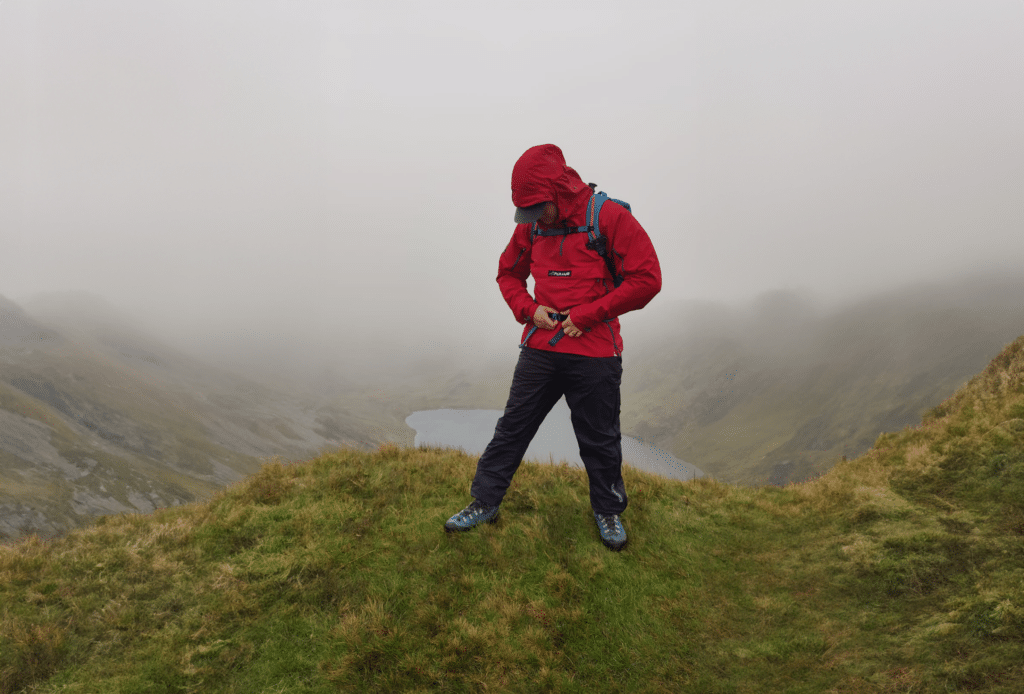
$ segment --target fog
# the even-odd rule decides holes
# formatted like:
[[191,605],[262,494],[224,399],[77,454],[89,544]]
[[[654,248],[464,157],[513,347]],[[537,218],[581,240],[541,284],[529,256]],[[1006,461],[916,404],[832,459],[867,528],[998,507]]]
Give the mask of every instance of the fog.
[[332,363],[362,376],[445,359],[513,359],[520,331],[494,283],[498,256],[513,231],[509,181],[513,162],[530,146],[553,141],[583,178],[630,203],[658,249],[664,289],[647,310],[623,319],[627,351],[631,326],[651,333],[679,300],[743,302],[765,291],[799,291],[833,304],[891,287],[952,275],[1024,270],[1024,3],[1014,0],[981,2],[645,2],[472,2],[66,1],[6,0],[0,4],[0,294],[22,303],[51,292],[86,291],[114,304],[175,345],[223,361],[300,371]]

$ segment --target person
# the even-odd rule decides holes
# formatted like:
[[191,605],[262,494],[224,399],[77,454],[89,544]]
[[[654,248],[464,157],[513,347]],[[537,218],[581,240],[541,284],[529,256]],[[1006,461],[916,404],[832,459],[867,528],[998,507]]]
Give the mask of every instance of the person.
[[[548,143],[527,149],[513,167],[511,186],[517,226],[499,261],[497,283],[516,320],[525,324],[520,353],[503,417],[498,420],[493,437],[480,458],[470,490],[473,502],[445,522],[446,532],[467,531],[484,522],[496,522],[501,502],[530,443],[551,408],[564,394],[571,413],[571,420],[589,480],[590,503],[602,542],[616,552],[625,547],[628,538],[620,517],[629,503],[621,474],[620,389],[623,347],[618,316],[645,307],[661,288],[660,263],[647,233],[626,208],[608,199],[600,208],[597,227],[606,240],[606,252],[622,282],[618,285],[607,260],[588,245],[587,212],[595,192],[565,161],[561,148]],[[535,298],[529,295],[526,279],[533,274]]]

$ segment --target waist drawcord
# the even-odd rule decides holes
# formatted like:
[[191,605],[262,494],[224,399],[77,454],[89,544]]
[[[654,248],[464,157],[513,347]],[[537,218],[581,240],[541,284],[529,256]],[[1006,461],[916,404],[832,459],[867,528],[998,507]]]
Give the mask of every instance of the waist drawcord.
[[[559,342],[561,338],[565,336],[564,329],[561,326],[556,333],[549,341],[549,345],[554,346]],[[547,314],[552,320],[560,323],[568,318],[570,314],[562,314],[550,312]],[[528,333],[519,347],[521,348],[525,347],[530,338],[538,328],[535,324]]]

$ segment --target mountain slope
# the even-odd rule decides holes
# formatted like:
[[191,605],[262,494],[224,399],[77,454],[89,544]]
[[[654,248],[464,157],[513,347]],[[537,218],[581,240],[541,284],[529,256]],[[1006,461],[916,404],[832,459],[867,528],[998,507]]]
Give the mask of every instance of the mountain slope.
[[766,295],[747,311],[710,306],[681,307],[674,320],[664,322],[660,335],[633,345],[623,376],[623,432],[661,447],[720,479],[733,482],[782,484],[823,472],[842,458],[863,454],[880,433],[919,423],[924,412],[951,394],[1024,330],[1024,281],[1015,277],[965,280],[907,288],[825,313],[798,295],[781,292]]
[[145,511],[208,497],[216,490],[257,470],[261,460],[277,456],[296,460],[341,444],[369,447],[374,442],[363,434],[375,423],[329,403],[304,400],[263,385],[205,365],[164,346],[132,328],[108,309],[82,300],[52,303],[44,313],[51,322],[43,323],[10,302],[0,300],[0,539],[34,532],[53,536],[103,513]]
[[259,691],[500,691],[867,692],[1018,692],[1024,671],[1024,336],[1006,348],[982,373],[931,412],[921,426],[882,436],[869,452],[804,485],[737,487],[706,479],[678,483],[626,469],[632,503],[624,516],[631,544],[623,553],[609,553],[600,543],[587,507],[585,472],[563,466],[525,464],[510,489],[499,523],[452,537],[441,532],[443,520],[463,503],[476,461],[458,452],[385,446],[373,453],[342,450],[299,465],[271,465],[207,503],[102,519],[95,526],[47,543],[35,538],[0,550],[0,692]]

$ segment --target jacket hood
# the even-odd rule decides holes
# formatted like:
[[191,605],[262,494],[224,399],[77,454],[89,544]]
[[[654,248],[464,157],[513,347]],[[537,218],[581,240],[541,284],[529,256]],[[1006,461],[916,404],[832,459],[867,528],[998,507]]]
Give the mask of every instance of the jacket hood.
[[529,148],[514,165],[511,181],[512,199],[515,207],[527,207],[549,201],[554,201],[559,210],[559,219],[566,219],[584,208],[593,191],[571,167],[567,166],[560,148],[552,144],[546,144]]

